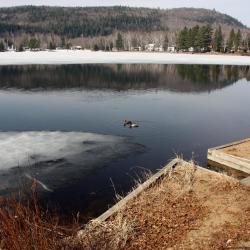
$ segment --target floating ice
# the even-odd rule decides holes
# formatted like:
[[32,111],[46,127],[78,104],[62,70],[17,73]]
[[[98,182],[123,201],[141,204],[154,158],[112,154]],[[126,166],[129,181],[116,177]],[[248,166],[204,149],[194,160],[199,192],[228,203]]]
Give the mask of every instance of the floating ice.
[[70,132],[52,132],[43,131],[39,132],[5,132],[7,133],[0,132],[0,152],[1,158],[0,165],[0,169],[6,169],[17,166],[27,166],[42,161],[49,161],[63,158],[70,162],[75,161],[74,156],[85,152],[91,152],[91,150],[96,150],[101,147],[109,147],[113,148],[114,145],[121,142],[123,138],[114,136],[93,134],[94,133]]
[[117,136],[78,132],[52,132],[44,131],[34,132],[0,132],[0,192],[7,189],[12,188],[17,185],[20,175],[23,178],[29,176],[27,179],[35,178],[49,190],[52,190],[62,185],[68,185],[73,181],[80,178],[86,174],[86,172],[96,167],[102,166],[113,159],[125,156],[132,152],[141,151],[141,146],[134,144],[128,142],[125,138]]

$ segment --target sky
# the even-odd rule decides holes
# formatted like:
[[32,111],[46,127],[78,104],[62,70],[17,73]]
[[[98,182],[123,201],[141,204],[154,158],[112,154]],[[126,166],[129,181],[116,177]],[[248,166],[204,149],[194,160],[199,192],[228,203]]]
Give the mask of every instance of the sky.
[[5,7],[21,5],[42,5],[65,6],[103,6],[120,5],[141,7],[166,8],[189,7],[195,7],[202,8],[215,9],[220,12],[228,14],[236,18],[242,22],[250,28],[250,17],[249,13],[250,5],[250,0],[112,0],[63,0],[4,0],[0,0],[0,7]]

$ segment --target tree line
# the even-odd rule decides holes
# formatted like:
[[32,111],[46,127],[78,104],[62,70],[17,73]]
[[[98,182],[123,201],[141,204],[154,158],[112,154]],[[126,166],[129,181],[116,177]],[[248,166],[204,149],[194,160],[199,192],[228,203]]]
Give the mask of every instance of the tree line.
[[213,31],[212,27],[209,25],[199,27],[201,26],[196,25],[195,27],[189,28],[185,27],[178,33],[177,38],[177,48],[182,51],[203,52],[211,51],[212,50],[216,52],[235,52],[240,50],[242,51],[246,51],[250,49],[250,32],[244,39],[240,29],[237,30],[237,33],[233,28],[231,31],[227,40],[223,35],[221,25]]
[[[236,32],[233,28],[227,37],[223,34],[221,26],[214,29],[209,25],[201,26],[197,25],[191,28],[185,27],[178,32],[177,31],[176,37],[169,39],[169,31],[164,32],[152,33],[150,37],[147,32],[142,34],[136,32],[132,33],[123,33],[119,32],[111,36],[89,39],[86,48],[84,45],[82,48],[90,49],[96,51],[100,50],[107,51],[111,51],[116,50],[120,51],[129,50],[147,50],[148,44],[154,44],[154,51],[168,51],[168,47],[175,47],[175,51],[205,52],[211,51],[220,52],[233,52],[250,50],[250,33],[243,35],[239,28]],[[15,47],[17,51],[22,51],[27,48],[33,50],[45,48],[53,50],[59,47],[63,49],[70,49],[74,44],[66,37],[58,37],[51,35],[49,39],[46,39],[46,47],[39,36],[35,34],[31,36],[27,36],[22,39],[18,46],[15,42],[15,37],[10,35],[0,41],[0,51],[3,51],[11,47]]]

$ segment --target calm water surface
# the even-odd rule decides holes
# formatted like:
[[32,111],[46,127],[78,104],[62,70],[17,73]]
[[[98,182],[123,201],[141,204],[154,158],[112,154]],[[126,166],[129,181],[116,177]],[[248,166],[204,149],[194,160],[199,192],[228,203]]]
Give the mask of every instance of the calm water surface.
[[[145,169],[155,171],[165,164],[177,154],[187,159],[194,158],[199,164],[206,165],[206,153],[208,148],[246,137],[250,135],[250,67],[227,66],[173,65],[79,65],[47,66],[39,65],[37,66],[22,66],[0,67],[0,137],[1,141],[0,148],[1,159],[0,168],[0,193],[8,193],[15,189],[20,180],[35,177],[45,185],[51,192],[41,187],[41,199],[47,203],[61,207],[66,214],[72,210],[95,215],[105,210],[114,198],[114,185],[117,193],[126,193],[133,184],[133,179]],[[129,129],[122,126],[123,119],[131,119],[141,126],[137,129]],[[23,159],[23,154],[28,160]]]

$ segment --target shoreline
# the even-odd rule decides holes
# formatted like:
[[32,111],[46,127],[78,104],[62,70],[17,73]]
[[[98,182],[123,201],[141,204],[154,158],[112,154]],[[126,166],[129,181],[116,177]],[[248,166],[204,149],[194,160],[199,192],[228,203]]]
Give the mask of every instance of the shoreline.
[[45,51],[33,52],[29,51],[23,52],[0,52],[0,66],[9,65],[31,65],[40,64],[49,65],[84,64],[191,64],[214,65],[232,65],[245,66],[250,65],[250,56],[226,55],[202,54],[167,53],[143,52],[105,52],[81,51],[62,50],[58,51]]
[[[239,181],[232,177],[206,169],[196,165],[192,162],[187,162],[180,159],[175,159],[166,166],[144,182],[99,217],[89,222],[82,230],[78,231],[77,236],[72,238],[67,242],[88,248],[88,240],[91,239],[91,243],[97,249],[106,244],[111,249],[153,249],[156,245],[161,249],[200,249],[249,248],[249,233],[247,229],[250,226],[247,220],[249,215],[249,195],[250,189],[246,186],[242,185]],[[228,207],[228,201],[230,201],[230,207]],[[116,241],[116,245],[112,244]]]

